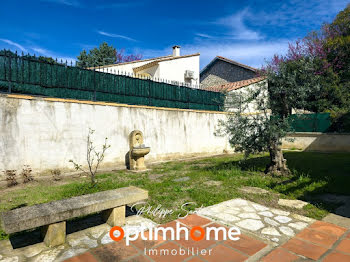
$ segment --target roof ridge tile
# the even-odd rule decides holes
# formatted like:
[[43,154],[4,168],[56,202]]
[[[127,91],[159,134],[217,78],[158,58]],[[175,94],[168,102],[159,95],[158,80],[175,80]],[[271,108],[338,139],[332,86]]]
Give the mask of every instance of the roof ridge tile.
[[259,77],[251,78],[233,82],[231,82],[219,85],[207,87],[206,90],[219,92],[236,90],[249,85],[259,82],[267,78],[265,76],[261,76]]

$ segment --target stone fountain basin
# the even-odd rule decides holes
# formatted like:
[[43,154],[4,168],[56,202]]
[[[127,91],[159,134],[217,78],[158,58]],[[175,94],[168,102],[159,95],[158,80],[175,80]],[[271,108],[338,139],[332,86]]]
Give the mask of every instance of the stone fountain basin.
[[150,151],[150,147],[143,147],[141,148],[133,148],[131,152],[132,156],[138,157],[142,157],[149,153]]

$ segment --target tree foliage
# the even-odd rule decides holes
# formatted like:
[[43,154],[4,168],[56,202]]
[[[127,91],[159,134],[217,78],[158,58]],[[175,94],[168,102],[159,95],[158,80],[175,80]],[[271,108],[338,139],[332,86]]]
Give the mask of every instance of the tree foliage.
[[77,57],[78,61],[77,62],[77,66],[85,68],[90,67],[100,66],[119,63],[132,61],[139,60],[143,57],[139,54],[132,54],[128,55],[124,54],[125,50],[123,49],[119,50],[115,49],[112,45],[108,45],[106,42],[102,42],[98,48],[94,48],[87,52],[86,50],[81,51],[80,55]]
[[[232,111],[227,120],[220,122],[220,127],[217,134],[222,135],[228,135],[230,144],[236,151],[245,152],[246,156],[253,153],[268,151],[270,155],[270,161],[265,172],[276,173],[285,173],[289,171],[281,149],[282,141],[288,132],[292,131],[292,121],[289,117],[294,109],[305,109],[317,112],[340,109],[348,115],[350,107],[350,87],[349,83],[350,59],[350,4],[344,11],[340,12],[331,24],[325,24],[319,32],[313,32],[303,39],[289,45],[288,54],[280,56],[275,55],[260,72],[267,80],[267,85],[263,82],[257,88],[249,90],[242,100],[241,109]],[[253,100],[255,104],[254,112],[250,112],[252,109],[251,104]],[[226,101],[236,101],[232,97]],[[235,96],[234,92],[226,96]]]
[[346,8],[338,14],[332,23],[324,26],[322,32],[325,36],[325,41],[324,46],[327,51],[327,57],[328,61],[332,64],[335,72],[341,75],[341,82],[350,81],[350,3]]
[[317,112],[330,111],[349,112],[350,108],[350,3],[346,8],[337,15],[332,23],[323,25],[319,31],[310,33],[303,41],[308,45],[310,54],[311,52],[318,60],[318,73],[323,76],[321,80],[322,88],[317,97],[311,98],[309,109]]
[[[23,54],[22,52],[21,56],[28,59],[35,61],[38,61],[53,64],[60,64],[59,62],[51,57],[43,56],[38,56],[27,54]],[[10,56],[12,57],[16,57],[20,55],[10,50],[0,50],[0,55]]]
[[[288,168],[281,149],[282,140],[288,132],[292,131],[292,123],[289,117],[292,113],[292,109],[299,108],[304,108],[310,96],[320,91],[320,81],[321,76],[315,73],[317,66],[316,60],[310,56],[300,56],[296,53],[290,52],[286,56],[280,57],[276,57],[265,67],[263,72],[266,77],[266,81],[262,81],[258,86],[248,89],[241,99],[241,110],[232,110],[228,117],[227,121],[221,121],[217,133],[219,135],[228,135],[231,146],[235,148],[235,151],[244,152],[247,157],[250,154],[262,152],[266,151],[270,153],[270,162],[266,168],[266,172],[280,174],[289,172]],[[236,96],[235,91],[226,96]]]

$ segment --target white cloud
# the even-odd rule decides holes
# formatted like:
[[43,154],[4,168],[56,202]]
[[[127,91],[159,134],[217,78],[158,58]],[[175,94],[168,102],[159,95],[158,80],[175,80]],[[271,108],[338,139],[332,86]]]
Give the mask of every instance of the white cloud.
[[205,38],[211,39],[215,37],[212,36],[207,34],[201,33],[195,33],[195,35],[200,37]]
[[48,50],[43,48],[37,47],[32,47],[31,49],[35,52],[45,56],[51,56],[52,53]]
[[275,5],[271,5],[264,9],[258,9],[253,13],[247,13],[246,17],[253,25],[260,26],[260,25],[267,26],[271,26],[279,28],[283,28],[283,30],[290,28],[299,28],[303,26],[313,27],[316,29],[324,22],[331,22],[335,16],[340,10],[344,9],[349,2],[348,0],[339,0],[317,1],[289,0]]
[[[181,45],[181,54],[191,54],[199,52],[200,54],[200,67],[203,68],[216,56],[222,56],[236,61],[253,67],[259,68],[268,60],[272,58],[274,54],[282,54],[286,52],[288,48],[288,42],[293,40],[282,39],[274,41],[257,41],[232,43],[225,41],[227,42],[222,43],[218,41],[207,41],[203,40],[194,44]],[[159,50],[149,49],[134,49],[134,53],[141,53],[145,58],[149,58],[167,55],[171,55],[171,46]]]
[[96,45],[92,44],[84,44],[80,43],[76,45],[80,46],[79,47],[87,51],[93,49],[97,47]]
[[110,9],[127,8],[135,7],[147,4],[145,0],[143,1],[136,1],[130,2],[132,1],[121,2],[106,4],[96,6],[97,9]]
[[0,39],[0,41],[7,43],[7,44],[15,47],[20,50],[24,52],[28,52],[26,51],[28,50],[21,45],[8,39]]
[[22,51],[26,53],[29,52],[29,53],[39,55],[48,57],[52,57],[53,59],[57,59],[56,58],[60,61],[67,61],[68,65],[69,64],[72,62],[74,64],[76,60],[76,58],[74,58],[62,55],[51,51],[47,49],[43,48],[39,46],[29,46],[25,47],[19,44],[8,39],[6,39],[0,38],[0,42],[1,41],[7,44],[15,47],[15,49],[13,50]]
[[136,42],[136,40],[132,38],[122,35],[110,33],[102,31],[97,31],[98,34],[114,38],[118,38],[123,39],[130,41],[132,41]]
[[82,5],[79,1],[75,0],[42,0],[40,1],[53,3],[60,4],[68,6],[77,7],[81,7]]
[[250,66],[259,68],[263,65],[265,61],[270,59],[275,54],[281,54],[286,52],[288,47],[288,40],[279,40],[277,41],[264,41],[245,43],[203,43],[199,45],[184,45],[183,50],[190,53],[200,52],[201,68],[208,64],[215,56],[222,56]]
[[263,38],[263,36],[258,32],[248,28],[245,24],[245,21],[246,17],[249,13],[248,9],[247,8],[239,12],[229,16],[217,19],[214,23],[215,24],[224,26],[228,28],[229,29],[228,34],[229,37],[233,39],[242,40],[259,40]]
[[76,58],[69,57],[63,56],[65,55],[58,54],[49,50],[36,46],[29,48],[34,51],[36,54],[48,57],[52,57],[54,59],[58,58],[56,59],[59,61],[67,62],[70,66],[71,62],[73,65],[76,61]]

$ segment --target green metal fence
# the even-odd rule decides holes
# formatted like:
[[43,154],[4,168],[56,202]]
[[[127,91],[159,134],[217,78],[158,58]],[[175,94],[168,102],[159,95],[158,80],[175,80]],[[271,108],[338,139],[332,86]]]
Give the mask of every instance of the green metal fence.
[[23,56],[14,55],[13,53],[2,52],[0,55],[0,92],[19,93],[53,97],[112,102],[131,104],[188,109],[211,110],[222,111],[223,107],[224,95],[220,93],[197,89],[160,82],[147,79],[142,79],[126,75],[119,75],[84,69],[64,64],[50,63],[41,61]]
[[291,124],[292,127],[295,132],[327,132],[329,128],[331,125],[331,121],[330,114],[328,113],[316,113],[312,114],[294,114],[289,117]]

